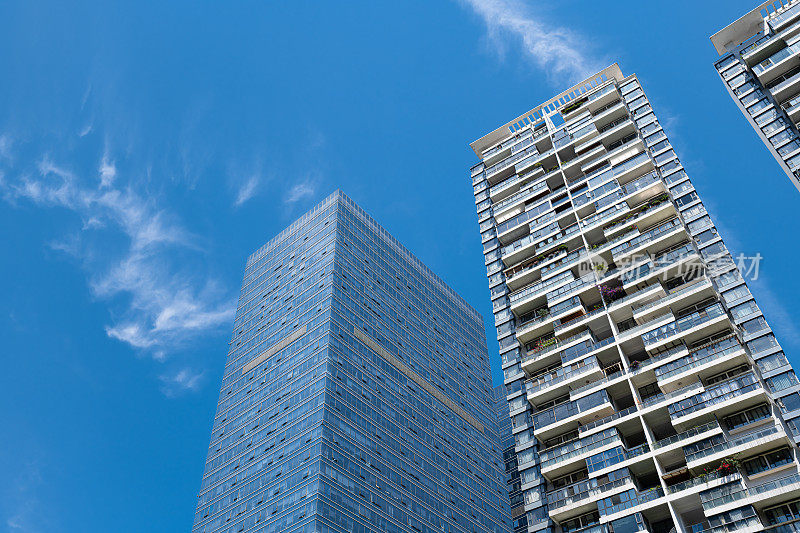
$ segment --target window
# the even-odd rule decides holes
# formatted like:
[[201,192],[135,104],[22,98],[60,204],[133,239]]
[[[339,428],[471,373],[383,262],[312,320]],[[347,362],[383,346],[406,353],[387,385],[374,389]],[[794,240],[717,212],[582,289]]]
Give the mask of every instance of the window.
[[747,345],[750,350],[752,354],[756,354],[760,352],[765,351],[771,348],[778,346],[778,344],[773,334],[768,334],[747,343]]
[[756,361],[759,368],[762,372],[768,372],[776,369],[788,364],[788,362],[783,352],[778,352],[762,358]]
[[724,418],[723,423],[728,430],[736,429],[755,422],[769,418],[771,416],[769,408],[767,404],[762,404],[757,406],[734,414]]
[[790,371],[783,373],[765,380],[768,389],[773,393],[798,384],[798,379],[793,371]]

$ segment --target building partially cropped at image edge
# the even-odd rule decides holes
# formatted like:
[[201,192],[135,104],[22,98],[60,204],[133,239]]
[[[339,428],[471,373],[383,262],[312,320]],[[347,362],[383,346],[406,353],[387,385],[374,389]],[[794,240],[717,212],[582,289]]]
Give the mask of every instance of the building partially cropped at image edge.
[[800,138],[797,125],[800,121],[800,1],[784,0],[764,3],[712,36],[711,41],[721,58],[715,65],[721,79],[730,95],[749,123],[796,188],[800,189]]
[[550,530],[556,533],[710,532],[800,530],[800,475],[798,471],[798,380],[738,268],[742,262],[730,254],[671,145],[635,74],[626,76],[614,65],[471,143],[480,161],[471,173],[501,355],[519,487],[511,509],[515,532]]

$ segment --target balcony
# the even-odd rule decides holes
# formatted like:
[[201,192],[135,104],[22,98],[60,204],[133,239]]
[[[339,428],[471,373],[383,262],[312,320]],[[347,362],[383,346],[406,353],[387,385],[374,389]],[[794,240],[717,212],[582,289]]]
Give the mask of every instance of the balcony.
[[547,192],[549,193],[549,189],[546,180],[538,181],[503,200],[493,205],[493,210],[496,216],[506,209],[517,203],[525,201]]
[[591,331],[585,330],[577,334],[563,340],[559,340],[554,337],[539,339],[526,346],[526,353],[522,356],[523,365],[528,362],[540,360],[580,341],[586,341],[588,345],[593,345],[593,337]]
[[672,449],[676,444],[685,445],[691,441],[696,441],[698,437],[706,438],[713,433],[716,434],[722,433],[722,429],[717,420],[702,424],[694,427],[666,438],[656,441],[653,445],[653,449],[657,451],[665,448]]
[[[718,417],[737,409],[743,409],[751,403],[755,403],[765,395],[765,391],[760,380],[749,372],[716,385],[709,387],[703,392],[686,399],[674,403],[668,406],[669,415],[673,425],[684,424],[701,416],[713,414]],[[749,403],[744,400],[751,399]]]
[[577,233],[579,228],[578,224],[574,224],[543,240],[541,235],[530,235],[511,244],[505,247],[501,250],[501,256],[505,265],[512,265],[521,261],[529,255],[539,254],[566,243],[569,240],[580,235]]
[[630,240],[612,248],[611,253],[615,261],[636,251],[644,249],[648,245],[661,241],[670,236],[677,236],[681,233],[685,233],[685,229],[678,218],[674,218],[664,223],[637,236]]
[[721,372],[726,368],[730,368],[747,362],[747,357],[743,347],[739,343],[735,336],[732,335],[724,339],[692,350],[687,356],[657,368],[654,371],[659,387],[666,392],[680,385],[681,381],[689,377],[705,377]]
[[621,440],[616,429],[611,428],[602,432],[541,451],[539,455],[541,473],[554,478],[574,468],[575,463],[584,459],[598,450],[602,450],[621,445]]
[[546,295],[548,303],[551,307],[556,303],[566,298],[574,293],[579,293],[583,289],[590,287],[594,287],[596,283],[596,278],[594,273],[588,274],[550,291]]
[[790,45],[774,54],[751,68],[763,84],[781,75],[799,63],[798,56],[798,52],[800,52],[800,42],[795,38]]
[[728,317],[720,303],[715,303],[701,310],[680,318],[672,322],[642,334],[642,339],[646,349],[652,349],[678,337],[691,333],[695,335],[702,332],[701,327],[707,325],[714,324],[727,321],[730,324]]
[[558,520],[594,508],[596,500],[601,495],[609,495],[615,492],[619,492],[625,489],[634,488],[633,480],[629,477],[624,477],[598,486],[597,479],[591,479],[579,482],[573,485],[551,492],[547,494],[547,508],[551,518]]
[[601,516],[605,517],[605,520],[610,521],[618,517],[610,515],[616,515],[633,508],[648,504],[664,497],[664,490],[659,486],[643,492],[635,491],[630,499],[619,504],[607,506],[598,505]]
[[[554,435],[565,430],[571,424],[577,425],[586,420],[615,411],[607,392],[603,390],[574,401],[568,401],[533,415],[534,434],[541,439],[545,439],[550,435]],[[557,423],[559,427],[552,427]]]
[[558,392],[556,389],[568,384],[576,379],[586,375],[590,376],[603,373],[596,357],[588,357],[567,367],[562,367],[530,379],[525,382],[527,395],[531,397],[535,395],[539,401],[543,400],[546,392]]
[[634,318],[639,319],[645,318],[657,312],[662,311],[664,307],[680,300],[683,306],[693,302],[685,298],[694,295],[701,300],[706,297],[714,294],[713,287],[709,278],[705,276],[701,276],[680,286],[669,290],[667,294],[662,297],[652,301],[635,306],[632,310]]
[[761,506],[767,506],[797,495],[800,491],[800,474],[796,474],[767,482],[761,485],[748,488],[741,486],[727,494],[706,499],[701,496],[703,511],[710,513],[720,513],[730,509],[757,502]]

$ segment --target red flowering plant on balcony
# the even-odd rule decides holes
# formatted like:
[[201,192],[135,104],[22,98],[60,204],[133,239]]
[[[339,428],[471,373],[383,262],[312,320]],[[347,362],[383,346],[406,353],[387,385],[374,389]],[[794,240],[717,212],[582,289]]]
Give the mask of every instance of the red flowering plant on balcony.
[[738,454],[722,459],[718,465],[714,466],[708,466],[703,469],[700,474],[701,477],[706,477],[710,476],[721,477],[728,476],[736,473],[740,470],[741,463],[738,458]]

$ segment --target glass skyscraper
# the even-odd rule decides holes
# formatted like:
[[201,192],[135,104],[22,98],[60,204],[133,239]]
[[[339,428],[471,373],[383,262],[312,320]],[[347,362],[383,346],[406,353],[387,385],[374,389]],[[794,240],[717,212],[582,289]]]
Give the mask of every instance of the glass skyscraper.
[[800,121],[800,0],[772,0],[761,4],[711,37],[712,43],[722,58],[716,62],[715,66],[727,90],[754,130],[795,186],[800,190],[800,136],[797,125]]
[[482,532],[511,531],[508,502],[482,317],[346,196],[337,191],[248,258],[192,531],[199,532]]
[[517,529],[566,533],[692,532],[773,531],[781,533],[800,530],[800,480],[797,445],[800,400],[798,379],[748,288],[736,258],[730,255],[637,79],[613,65],[471,143],[480,161],[471,173],[500,350],[524,514],[514,513]]

